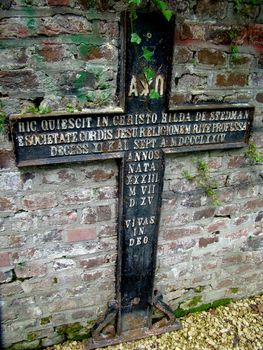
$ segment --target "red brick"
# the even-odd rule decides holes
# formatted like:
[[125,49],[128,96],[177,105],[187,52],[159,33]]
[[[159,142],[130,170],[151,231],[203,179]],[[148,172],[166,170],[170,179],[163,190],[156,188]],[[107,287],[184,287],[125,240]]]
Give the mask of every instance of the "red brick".
[[195,10],[198,17],[199,16],[202,18],[206,17],[210,19],[213,18],[218,18],[222,19],[225,15],[227,10],[227,1],[225,0],[218,1],[212,0],[198,0],[196,6]]
[[207,30],[207,40],[213,42],[211,43],[217,44],[230,45],[231,43],[231,39],[229,33],[231,29],[231,27],[221,26],[209,26],[209,30]]
[[73,210],[71,211],[65,211],[50,213],[47,215],[45,215],[42,217],[42,221],[47,224],[50,225],[61,225],[72,224],[72,222],[76,222],[78,217],[77,211]]
[[216,232],[226,228],[227,224],[228,226],[229,220],[230,219],[221,219],[223,220],[218,220],[208,225],[207,230],[207,231],[213,233],[211,232]]
[[100,200],[116,198],[117,196],[117,188],[116,188],[113,186],[109,187],[102,187],[98,189],[96,195],[97,195],[97,199]]
[[38,194],[33,194],[28,196],[23,199],[22,203],[24,208],[28,210],[34,210],[52,208],[56,206],[57,205],[55,193],[40,193]]
[[247,216],[242,216],[240,217],[239,217],[234,220],[234,224],[237,226],[241,225],[248,221],[249,217]]
[[241,254],[234,254],[229,256],[223,257],[222,261],[223,265],[225,263],[232,265],[230,264],[238,264],[242,262],[243,258]]
[[175,238],[182,237],[188,237],[196,234],[200,234],[202,230],[201,227],[197,226],[193,226],[189,227],[185,227],[179,228],[167,229],[164,233],[164,239],[167,240],[174,240]]
[[[117,22],[105,21],[99,21],[98,26],[98,30],[100,34],[103,34],[108,36],[106,37],[110,37],[114,38],[118,37],[119,33],[118,23]],[[102,2],[106,3],[108,1],[100,1],[96,3],[102,3]]]
[[254,24],[249,27],[249,42],[254,45],[263,45],[263,24]]
[[84,224],[92,224],[96,222],[97,220],[97,216],[95,208],[89,207],[88,207],[84,209],[82,213],[81,223]]
[[87,273],[83,274],[82,279],[84,280],[82,281],[90,282],[94,281],[100,278],[101,276],[102,278],[102,272],[96,272],[92,273]]
[[242,184],[250,182],[254,181],[253,180],[253,175],[251,172],[247,171],[239,171],[237,172],[232,172],[229,177],[227,183],[227,185],[234,185]]
[[94,228],[72,228],[67,231],[67,242],[76,242],[81,241],[92,240],[96,239],[96,229]]
[[215,243],[219,241],[219,238],[217,237],[209,237],[207,238],[200,238],[199,241],[199,247],[201,248],[206,247],[211,244]]
[[211,171],[214,170],[221,169],[222,171],[222,158],[211,158],[213,159],[209,159],[207,163],[209,168]]
[[191,100],[191,94],[183,95],[185,94],[172,94],[171,99],[171,103],[176,106],[179,105],[183,105],[190,102]]
[[97,221],[105,221],[110,220],[112,216],[111,207],[107,205],[103,206],[99,206],[96,208],[97,216]]
[[68,6],[69,4],[69,0],[48,0],[48,5],[51,6]]
[[95,181],[105,181],[110,179],[116,175],[114,171],[115,170],[105,169],[98,169],[100,168],[90,171],[85,171],[85,173],[86,177]]
[[92,268],[102,265],[105,263],[106,257],[102,256],[99,257],[89,258],[80,261],[80,266],[85,269]]
[[242,55],[239,54],[238,56],[233,59],[231,63],[235,66],[246,65],[250,65],[252,60],[251,57],[246,56]]
[[61,54],[62,50],[62,45],[52,44],[45,44],[41,50],[39,52],[42,57],[48,62],[55,62],[60,61],[63,59],[63,55]]
[[[91,47],[86,45],[82,45],[80,48],[80,56],[82,60],[89,61],[99,59],[105,59],[109,61],[113,60],[114,55],[114,51],[111,49],[105,46],[99,47]],[[103,173],[107,173],[107,171],[101,170],[102,171],[97,170],[97,172],[102,173],[102,174],[98,174],[97,173],[98,177],[103,176]],[[103,179],[101,180],[105,180],[107,179]],[[99,180],[94,180],[97,181]]]
[[223,288],[229,287],[232,286],[233,282],[231,279],[228,279],[224,280],[218,283],[217,286],[218,289]]
[[15,162],[14,153],[12,151],[6,150],[0,150],[0,168],[10,168],[14,166],[15,166]]
[[0,253],[0,267],[6,267],[10,266],[10,264],[9,253],[7,252],[4,252]]
[[69,191],[64,191],[63,196],[63,204],[66,205],[71,205],[83,203],[91,201],[94,195],[93,194],[91,189],[86,189],[80,188],[76,190],[73,186],[73,189]]
[[35,74],[32,70],[26,69],[28,70],[1,71],[0,74],[0,83],[5,90],[10,90],[15,91],[19,89],[24,90],[32,89],[36,89],[38,86],[37,76]]
[[[208,30],[207,31],[207,40],[210,41],[215,44],[229,45],[234,42],[236,44],[240,45],[246,42],[247,42],[248,35],[247,28],[244,26],[218,26],[214,25],[216,26],[209,26]],[[236,37],[233,42],[233,40],[229,34],[231,31],[235,31],[235,33],[237,33]]]
[[16,276],[19,278],[28,278],[36,276],[39,277],[45,275],[47,271],[47,267],[43,265],[41,266],[34,265],[28,266],[20,266],[18,265],[15,269]]
[[42,20],[41,24],[38,29],[38,34],[42,35],[51,36],[62,34],[71,34],[69,33],[76,34],[81,33],[85,34],[91,30],[91,26],[87,19],[83,17],[71,16],[64,16],[56,15],[52,17],[47,17]]
[[212,217],[214,216],[216,208],[212,207],[210,207],[208,208],[202,209],[195,212],[194,215],[194,221],[197,220],[199,220]]
[[116,236],[117,232],[117,229],[116,224],[111,224],[113,225],[100,225],[99,229],[99,233],[98,233],[100,237],[109,237]]
[[22,38],[26,37],[30,34],[28,29],[25,22],[24,24],[22,20],[15,18],[9,18],[7,19],[3,19],[1,20],[0,29],[0,38],[8,38],[17,37]]
[[228,162],[228,168],[234,168],[241,167],[245,164],[246,160],[244,156],[234,156],[230,158]]
[[259,199],[255,199],[247,202],[244,207],[245,209],[252,210],[260,208],[263,208],[263,199],[257,198]]
[[246,86],[248,81],[248,77],[246,74],[242,73],[239,73],[231,72],[227,74],[218,74],[216,78],[216,85],[220,87],[224,87],[241,86]]
[[183,23],[183,24],[180,28],[180,39],[184,41],[185,40],[189,40],[189,39],[202,41],[205,40],[206,26],[207,25],[196,23]]
[[180,64],[186,63],[191,61],[191,60],[193,56],[193,52],[188,49],[189,48],[183,47],[178,47],[180,48],[176,48],[174,55],[174,59],[175,63]]
[[9,198],[4,197],[0,197],[0,211],[13,211],[15,209],[14,205]]
[[218,66],[219,65],[224,65],[226,62],[226,54],[220,51],[212,49],[202,49],[197,53],[198,60],[201,64]]
[[224,236],[227,238],[234,238],[238,239],[243,237],[247,237],[249,234],[250,229],[239,229],[241,230],[234,231],[230,231]]

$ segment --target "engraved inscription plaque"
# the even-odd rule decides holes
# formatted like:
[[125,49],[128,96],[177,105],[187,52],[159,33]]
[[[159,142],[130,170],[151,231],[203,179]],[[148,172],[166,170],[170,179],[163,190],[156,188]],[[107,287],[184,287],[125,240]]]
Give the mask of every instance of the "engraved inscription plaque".
[[[140,45],[130,43],[131,29],[128,23],[125,31],[127,36],[125,86],[125,110],[120,113],[104,113],[98,114],[86,113],[21,117],[16,116],[10,119],[18,166],[27,166],[110,158],[121,158],[121,177],[119,207],[119,226],[116,301],[109,304],[109,310],[103,321],[93,331],[94,341],[90,348],[114,343],[178,328],[179,324],[175,320],[169,307],[161,301],[161,297],[153,290],[154,282],[159,216],[160,216],[165,154],[215,149],[242,147],[247,143],[253,119],[253,108],[248,106],[221,105],[169,110],[168,104],[173,42],[174,23],[166,21],[161,15],[140,13],[132,28],[142,38]],[[152,326],[152,315],[153,307],[157,307],[167,317],[167,326],[160,329]],[[116,328],[112,340],[105,330],[110,322],[115,322]],[[154,56],[148,61],[143,58],[143,48],[147,48]],[[147,76],[146,69],[151,70],[151,77]]]

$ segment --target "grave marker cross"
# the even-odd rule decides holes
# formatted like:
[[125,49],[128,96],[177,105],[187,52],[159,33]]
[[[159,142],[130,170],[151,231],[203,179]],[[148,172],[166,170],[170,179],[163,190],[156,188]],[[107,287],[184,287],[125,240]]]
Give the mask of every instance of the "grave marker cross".
[[[224,148],[242,147],[247,142],[252,121],[253,108],[246,106],[212,106],[168,111],[167,106],[173,44],[173,36],[174,24],[166,21],[161,15],[141,13],[133,24],[133,31],[139,35],[142,41],[139,45],[130,43],[131,27],[125,25],[127,38],[126,77],[121,86],[125,86],[125,113],[113,114],[106,113],[102,114],[80,114],[11,117],[11,125],[18,166],[58,163],[107,158],[122,158],[119,206],[119,226],[116,301],[110,303],[108,312],[103,321],[93,331],[94,342],[88,346],[92,348],[159,333],[167,330],[176,329],[180,326],[175,320],[171,310],[153,290],[156,260],[158,228],[160,214],[164,167],[164,154]],[[167,319],[166,327],[158,329],[152,322],[152,312],[154,306],[163,312]],[[117,335],[107,326],[115,317],[117,321]],[[142,56],[145,48],[154,54],[149,60]],[[115,339],[107,339],[111,332]]]

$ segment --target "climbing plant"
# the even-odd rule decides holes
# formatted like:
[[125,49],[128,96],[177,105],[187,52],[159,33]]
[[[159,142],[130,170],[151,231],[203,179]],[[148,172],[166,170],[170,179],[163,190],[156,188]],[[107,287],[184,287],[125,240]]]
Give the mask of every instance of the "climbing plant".
[[241,13],[242,5],[248,4],[249,5],[258,5],[260,0],[234,0],[234,8],[236,12],[240,14]]
[[192,159],[193,164],[196,166],[195,174],[191,174],[189,171],[185,170],[182,171],[182,176],[187,180],[191,182],[193,182],[204,191],[207,196],[211,199],[211,203],[216,206],[220,205],[220,203],[218,191],[218,185],[216,181],[212,178],[210,174],[210,170],[208,164],[203,160],[196,157]]
[[[166,18],[169,22],[171,18],[173,14],[173,13],[169,8],[167,3],[165,1],[157,0],[149,0],[148,2],[161,11],[165,18]],[[143,0],[129,0],[128,3],[133,6],[131,12],[133,19],[135,19],[137,18],[136,13],[136,9],[141,5],[142,1]]]
[[251,162],[255,164],[256,163],[263,163],[263,155],[258,149],[255,143],[251,142],[252,143],[249,143],[248,147],[245,153],[245,155]]
[[[143,58],[139,63],[147,84],[148,84],[148,89],[150,84],[156,73],[150,66],[150,63],[154,56],[154,51],[146,47],[141,47],[142,54],[138,55]],[[131,43],[136,46],[140,47],[142,40],[140,36],[134,29],[134,23],[138,17],[137,15],[137,11],[143,0],[127,0],[131,8],[130,10],[131,30],[131,35],[130,39]],[[168,21],[170,21],[174,13],[169,9],[168,5],[165,1],[157,0],[149,0],[148,3],[152,5],[160,11],[166,19]],[[160,98],[160,94],[154,89],[149,89],[149,98],[153,100]]]

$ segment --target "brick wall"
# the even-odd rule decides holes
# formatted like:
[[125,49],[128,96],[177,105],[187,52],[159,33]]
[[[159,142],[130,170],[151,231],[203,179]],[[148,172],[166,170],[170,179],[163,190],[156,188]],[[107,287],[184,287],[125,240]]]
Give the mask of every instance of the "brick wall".
[[[49,345],[85,332],[89,325],[106,311],[107,302],[115,296],[115,269],[117,249],[118,164],[114,161],[104,161],[20,169],[16,167],[12,147],[7,132],[0,134],[0,270],[4,332],[6,346],[21,342],[24,348],[37,348],[38,344]],[[192,155],[171,155],[166,157],[166,164],[156,278],[156,286],[173,307],[187,308],[223,298],[233,298],[251,295],[262,291],[263,209],[262,166],[252,164],[245,156],[245,150],[241,149],[198,153],[209,165],[212,178],[218,182],[220,206],[215,206],[199,187],[182,176],[182,169],[195,173]],[[120,12],[126,8],[121,1],[90,1],[64,0],[14,0],[1,2],[0,23],[0,98],[6,115],[24,112],[30,107],[44,108],[48,106],[54,111],[63,111],[70,106],[79,109],[113,109],[120,103],[116,97],[116,82],[120,60],[119,25]],[[170,105],[174,107],[181,105],[212,103],[250,103],[256,107],[252,139],[263,151],[262,123],[263,101],[263,46],[262,5],[255,6],[243,5],[239,16],[234,10],[234,3],[229,1],[198,0],[170,2],[176,9],[176,31]],[[238,44],[238,53],[234,58],[229,47]]]

